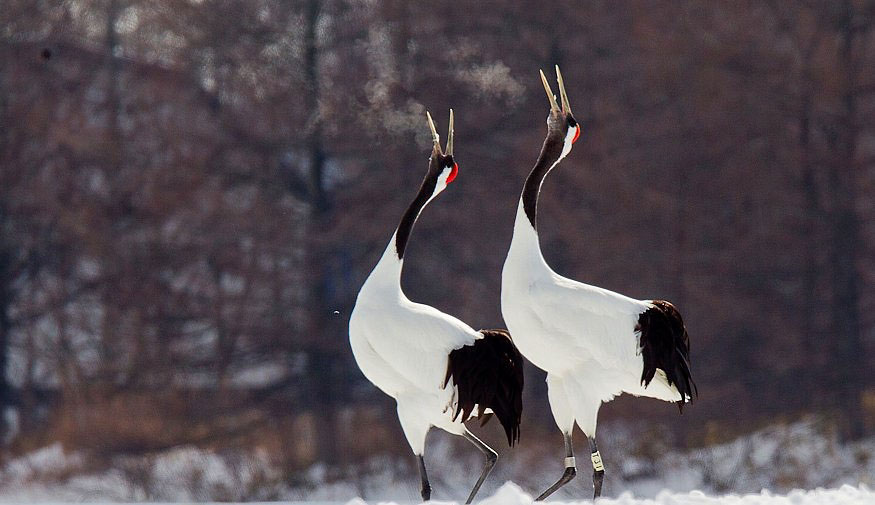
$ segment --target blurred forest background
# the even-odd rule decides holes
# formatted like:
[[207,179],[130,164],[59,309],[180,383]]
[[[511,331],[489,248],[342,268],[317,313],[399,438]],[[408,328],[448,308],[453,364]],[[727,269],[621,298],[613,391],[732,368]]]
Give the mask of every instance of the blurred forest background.
[[[447,107],[455,108],[458,179],[422,216],[408,252],[404,285],[408,295],[480,327],[503,327],[499,309],[500,274],[522,185],[543,141],[548,106],[536,71],[560,64],[583,134],[573,153],[545,185],[541,221],[543,250],[559,273],[636,297],[671,299],[683,312],[692,338],[693,368],[702,398],[679,419],[672,406],[649,400],[619,400],[602,409],[602,420],[633,419],[669,428],[674,445],[690,447],[713,443],[769,423],[812,413],[828,416],[848,440],[875,431],[875,31],[875,2],[862,0],[682,1],[504,2],[365,0],[3,0],[0,10],[0,359],[1,459],[59,442],[97,457],[147,454],[186,444],[216,448],[263,447],[292,476],[319,461],[340,469],[377,453],[409,458],[392,403],[364,379],[351,357],[346,325],[359,288],[383,250],[425,172],[430,143],[424,112],[429,109],[445,132]],[[547,407],[542,373],[529,365],[521,449],[561,444]],[[487,425],[488,438],[501,448],[499,430]]]

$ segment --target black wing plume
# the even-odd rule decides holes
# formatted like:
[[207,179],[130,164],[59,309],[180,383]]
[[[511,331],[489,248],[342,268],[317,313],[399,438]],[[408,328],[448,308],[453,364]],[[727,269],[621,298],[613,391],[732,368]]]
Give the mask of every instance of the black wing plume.
[[467,420],[478,405],[481,425],[486,423],[492,416],[483,413],[487,408],[492,410],[505,430],[509,445],[513,445],[518,440],[522,408],[522,392],[524,383],[523,358],[505,329],[480,330],[483,337],[472,344],[452,351],[449,355],[447,371],[444,386],[448,384],[451,378],[457,389],[457,401],[453,416],[454,421],[460,416],[463,420]]

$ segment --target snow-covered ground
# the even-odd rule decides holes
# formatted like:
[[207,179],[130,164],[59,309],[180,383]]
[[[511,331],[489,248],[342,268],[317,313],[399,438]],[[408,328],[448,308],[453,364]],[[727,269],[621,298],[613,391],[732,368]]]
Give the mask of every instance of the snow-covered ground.
[[[677,493],[662,491],[652,498],[637,498],[630,492],[625,492],[615,498],[601,498],[597,501],[598,505],[872,505],[875,501],[875,493],[864,485],[857,487],[846,485],[836,489],[826,489],[820,488],[809,491],[795,490],[783,495],[778,495],[765,491],[756,494],[709,496],[700,491]],[[481,505],[529,505],[534,503],[533,498],[514,483],[507,482],[492,495],[476,501]],[[345,502],[269,502],[276,505],[370,505],[360,498],[354,498]],[[550,501],[559,505],[592,505],[592,500],[579,500],[577,501]],[[370,502],[371,505],[412,505],[420,502],[418,500],[413,502]],[[439,501],[432,501],[430,505],[456,505],[457,502]],[[234,505],[224,501],[222,505]],[[50,505],[47,501],[40,505]],[[220,505],[206,503],[202,505]]]
[[[785,495],[776,495],[766,492],[756,494],[740,495],[708,496],[700,491],[684,493],[660,492],[653,498],[637,498],[627,491],[616,498],[602,498],[597,501],[599,505],[770,505],[875,505],[875,493],[864,486],[856,487],[846,485],[838,489],[819,489],[811,491],[793,491]],[[525,505],[532,504],[532,497],[520,489],[516,484],[507,483],[493,495],[480,501],[480,505]],[[366,501],[359,499],[350,500],[346,505],[367,505]],[[590,499],[571,502],[554,502],[569,504],[591,504]]]
[[[600,432],[600,444],[608,471],[602,504],[740,505],[751,504],[786,505],[875,503],[875,438],[851,444],[841,444],[826,423],[811,420],[788,425],[777,425],[724,444],[683,452],[658,445],[662,437],[644,437],[633,427],[614,426]],[[85,502],[137,502],[282,501],[359,505],[392,502],[405,504],[418,503],[418,480],[410,460],[377,458],[338,474],[317,465],[290,483],[262,452],[215,452],[185,446],[148,458],[115,458],[97,470],[80,455],[66,452],[57,444],[8,462],[0,471],[0,503]],[[504,451],[479,496],[486,505],[530,503],[530,494],[541,491],[561,474],[561,440],[553,447]],[[435,434],[430,438],[426,456],[436,505],[465,497],[482,463],[478,452],[450,437]],[[589,473],[581,470],[577,478],[553,496],[556,502],[575,503],[592,495]]]

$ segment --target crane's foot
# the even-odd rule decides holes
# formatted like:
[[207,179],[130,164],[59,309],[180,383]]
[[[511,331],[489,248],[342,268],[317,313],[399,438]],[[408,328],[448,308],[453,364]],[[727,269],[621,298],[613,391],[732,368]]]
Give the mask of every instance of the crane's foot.
[[497,454],[493,452],[486,454],[486,462],[479,478],[468,497],[465,503],[467,505],[471,504],[483,483],[492,470],[496,463],[497,459]]
[[604,470],[599,471],[594,471],[593,475],[593,479],[594,493],[593,499],[599,498],[601,495],[602,488],[604,477]]
[[417,459],[419,464],[419,468],[421,481],[421,488],[420,488],[422,500],[425,501],[429,501],[431,494],[431,487],[428,479],[424,462],[424,459],[422,455],[417,455]]
[[576,476],[576,467],[566,467],[563,474],[558,481],[551,486],[539,496],[537,497],[535,501],[541,501],[545,499],[570,481]]

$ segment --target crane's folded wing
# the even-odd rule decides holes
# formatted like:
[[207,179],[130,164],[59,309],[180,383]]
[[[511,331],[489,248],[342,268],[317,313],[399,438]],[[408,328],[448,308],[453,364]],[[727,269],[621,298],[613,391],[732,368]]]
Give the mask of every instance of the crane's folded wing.
[[533,305],[532,309],[541,320],[545,332],[553,335],[565,352],[580,357],[582,361],[593,360],[607,368],[622,369],[634,364],[629,360],[638,353],[639,345],[635,331],[638,315],[648,309],[647,303],[604,289],[563,278],[531,285]]
[[430,306],[409,302],[405,309],[392,315],[392,322],[384,327],[369,328],[367,338],[374,351],[398,374],[417,387],[426,391],[436,391],[442,388],[446,372],[448,354],[453,350],[472,343],[480,337],[479,333],[465,323]]

